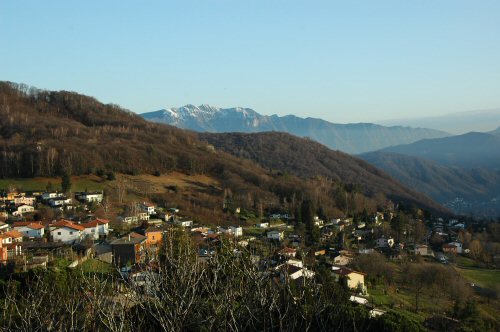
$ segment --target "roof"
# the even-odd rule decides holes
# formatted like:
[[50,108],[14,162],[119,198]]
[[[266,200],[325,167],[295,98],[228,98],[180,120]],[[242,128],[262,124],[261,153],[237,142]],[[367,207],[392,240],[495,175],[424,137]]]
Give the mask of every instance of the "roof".
[[451,249],[456,249],[457,247],[456,245],[450,244],[445,244],[441,247]]
[[151,203],[147,202],[142,202],[141,205],[148,207],[154,207],[155,205]]
[[111,243],[112,245],[131,244],[138,244],[144,242],[148,238],[144,236],[134,232],[131,233],[123,237],[112,242]]
[[55,223],[51,224],[51,227],[60,228],[69,228],[77,230],[82,231],[86,228],[82,226],[74,223],[70,221],[62,219],[62,220],[59,221]]
[[6,235],[10,237],[15,238],[23,237],[24,235],[24,234],[16,230],[13,230],[6,232],[2,235]]
[[283,265],[279,267],[279,270],[283,272],[288,274],[289,275],[293,274],[303,269],[294,265],[288,264],[283,264]]
[[333,273],[343,276],[346,276],[352,273],[354,273],[362,275],[366,275],[365,273],[353,270],[349,268],[345,267],[340,267],[338,268],[333,270]]
[[44,227],[44,226],[38,223],[30,222],[15,222],[13,225],[14,229],[16,227],[27,227],[33,229],[43,229]]
[[289,253],[296,253],[296,249],[291,248],[287,247],[283,248],[281,251],[280,249],[280,253],[286,254]]
[[109,223],[109,220],[105,219],[101,219],[97,218],[98,219],[95,219],[86,223],[80,225],[83,226],[85,228],[91,228],[96,227],[99,225],[103,225]]

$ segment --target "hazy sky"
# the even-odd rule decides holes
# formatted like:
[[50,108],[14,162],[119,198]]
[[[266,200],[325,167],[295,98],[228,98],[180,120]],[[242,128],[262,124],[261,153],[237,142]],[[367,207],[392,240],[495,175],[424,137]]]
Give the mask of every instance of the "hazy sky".
[[211,104],[223,107],[238,106],[250,107],[263,114],[291,114],[323,118],[335,122],[354,122],[434,115],[459,111],[500,107],[500,1],[467,0],[321,1],[226,0],[132,1],[118,0],[46,1],[0,0],[0,79],[26,83],[40,88],[75,91],[93,96],[106,103],[113,102],[138,113],[187,104]]

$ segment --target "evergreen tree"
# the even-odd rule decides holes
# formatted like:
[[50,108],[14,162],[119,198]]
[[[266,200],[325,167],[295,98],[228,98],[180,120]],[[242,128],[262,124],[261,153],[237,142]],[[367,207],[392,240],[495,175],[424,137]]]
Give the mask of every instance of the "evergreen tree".
[[72,184],[71,183],[71,179],[68,173],[64,173],[63,177],[62,175],[62,180],[61,184],[62,190],[65,194],[66,193],[70,192]]

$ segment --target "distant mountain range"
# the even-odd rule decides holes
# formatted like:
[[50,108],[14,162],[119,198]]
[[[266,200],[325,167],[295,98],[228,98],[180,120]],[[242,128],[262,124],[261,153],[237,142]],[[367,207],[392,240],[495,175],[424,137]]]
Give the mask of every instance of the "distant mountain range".
[[429,159],[444,165],[466,168],[476,168],[480,167],[492,169],[500,169],[500,136],[488,133],[471,132],[466,134],[436,139],[426,139],[410,144],[400,145],[386,148],[381,151],[386,152],[391,152]]
[[406,145],[395,146],[378,151],[359,155],[363,159],[380,168],[406,185],[428,195],[437,201],[451,208],[458,213],[472,213],[480,216],[495,217],[500,215],[500,129],[487,133],[477,133],[473,132],[461,135],[437,139],[429,139]]
[[414,128],[398,126],[387,127],[369,123],[343,124],[335,124],[324,120],[313,118],[301,118],[293,115],[289,115],[281,117],[276,115],[266,116],[248,108],[220,108],[208,105],[195,106],[190,104],[179,108],[172,108],[141,114],[145,119],[153,122],[169,124],[174,126],[199,132],[223,133],[230,132],[243,132],[248,133],[274,131],[286,132],[297,136],[310,138],[323,144],[335,150],[339,150],[347,153],[356,154],[376,150],[390,146],[415,142],[421,139],[447,137],[448,133],[436,130],[421,128]]
[[401,125],[405,126],[430,128],[444,131],[455,134],[462,134],[473,131],[482,132],[486,132],[500,126],[500,109],[493,109],[489,110],[483,110],[460,112],[437,116],[408,119],[398,119],[381,121],[375,122],[382,125]]

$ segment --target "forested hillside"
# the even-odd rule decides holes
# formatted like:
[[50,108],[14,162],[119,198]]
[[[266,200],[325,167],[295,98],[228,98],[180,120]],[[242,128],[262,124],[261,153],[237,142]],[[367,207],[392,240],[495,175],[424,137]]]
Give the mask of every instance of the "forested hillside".
[[[228,188],[241,197],[245,196],[271,203],[289,201],[296,198],[313,197],[323,205],[343,210],[345,203],[338,200],[338,196],[346,197],[345,193],[357,192],[358,209],[384,204],[386,196],[397,202],[402,201],[422,208],[440,212],[446,212],[443,208],[424,196],[407,189],[377,169],[360,160],[342,153],[336,153],[317,143],[283,134],[271,134],[243,136],[247,146],[260,147],[261,151],[248,149],[254,153],[231,155],[214,149],[205,142],[198,141],[197,134],[165,125],[150,123],[140,117],[115,105],[104,105],[93,98],[70,92],[43,91],[23,85],[5,82],[0,84],[0,177],[24,177],[60,175],[64,173],[75,175],[88,174],[101,170],[132,174],[160,174],[176,170],[190,174],[206,174],[219,180],[223,188]],[[230,136],[218,136],[231,146]],[[243,158],[250,158],[260,162],[261,166]],[[287,171],[293,175],[284,176]],[[261,156],[266,163],[256,157]]]
[[422,194],[406,188],[383,172],[360,159],[338,151],[333,151],[322,145],[311,140],[296,137],[286,133],[271,132],[267,133],[244,134],[240,133],[216,134],[200,134],[200,138],[212,144],[216,147],[239,157],[254,160],[264,167],[303,177],[321,176],[353,185],[358,186],[358,190],[370,196],[381,194],[385,195],[397,201],[402,201],[417,205],[424,205],[432,209],[443,211],[441,207]]

